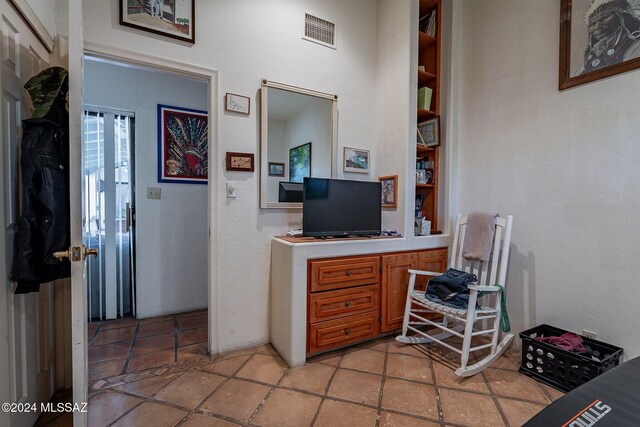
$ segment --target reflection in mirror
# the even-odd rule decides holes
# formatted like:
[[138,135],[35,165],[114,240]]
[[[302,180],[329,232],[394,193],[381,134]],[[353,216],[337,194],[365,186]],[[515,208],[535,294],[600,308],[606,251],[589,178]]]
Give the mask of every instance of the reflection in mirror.
[[262,83],[262,110],[261,204],[262,208],[300,207],[303,177],[318,177],[329,178],[333,177],[335,152],[334,148],[336,131],[335,120],[337,100],[336,96],[266,81]]

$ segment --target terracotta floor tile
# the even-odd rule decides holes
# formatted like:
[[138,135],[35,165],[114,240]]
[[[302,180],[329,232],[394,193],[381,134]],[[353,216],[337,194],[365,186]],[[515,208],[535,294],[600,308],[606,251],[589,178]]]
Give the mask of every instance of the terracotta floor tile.
[[380,375],[383,373],[386,354],[381,352],[367,349],[358,350],[347,352],[344,356],[339,367],[359,370]]
[[487,368],[484,372],[489,382],[493,393],[497,395],[509,397],[515,397],[541,403],[546,405],[550,402],[540,386],[536,381],[524,375],[514,371],[503,370],[499,369]]
[[440,399],[443,411],[444,422],[449,423],[468,426],[487,427],[496,427],[505,425],[495,404],[491,397],[462,391],[445,389],[439,389]]
[[530,419],[539,412],[546,407],[546,405],[542,405],[524,402],[503,398],[497,398],[498,402],[510,426],[522,426]]
[[208,352],[208,345],[206,342],[180,347],[178,349],[178,362],[191,362],[197,360],[204,360],[209,359]]
[[180,313],[176,314],[178,319],[188,317],[197,316],[205,314],[207,314],[208,310],[206,309],[202,309],[200,310],[196,310]]
[[150,323],[140,324],[137,336],[138,339],[151,336],[163,334],[172,334],[175,330],[175,320],[167,320],[163,321]]
[[433,386],[391,378],[387,378],[385,382],[383,391],[382,408],[398,411],[406,414],[410,414],[427,417],[436,420],[439,418],[435,390]]
[[99,379],[116,376],[121,374],[123,369],[125,365],[126,359],[117,359],[115,360],[107,361],[98,363],[94,363],[88,366],[89,381],[92,382]]
[[127,327],[121,328],[108,330],[104,331],[100,330],[93,341],[92,345],[96,346],[101,345],[117,342],[123,341],[132,340],[135,332],[135,327]]
[[249,347],[251,348],[247,348],[233,351],[224,353],[217,355],[216,360],[223,360],[238,357],[238,356],[251,355],[256,353],[256,348],[254,347]]
[[208,316],[205,312],[205,314],[193,316],[185,317],[178,317],[177,321],[179,330],[185,330],[208,326]]
[[104,321],[100,323],[101,327],[101,331],[112,329],[135,326],[137,322],[136,318],[128,317],[124,318]]
[[160,322],[175,319],[177,315],[173,314],[169,314],[167,315],[159,316],[148,318],[138,320],[140,324],[144,324],[151,323]]
[[142,400],[134,397],[110,391],[106,391],[95,395],[89,401],[87,406],[88,416],[88,425],[92,427],[103,427],[108,425],[138,404],[142,402]]
[[139,355],[162,350],[174,348],[176,345],[176,339],[173,333],[158,335],[145,338],[139,338],[135,341],[133,349],[133,355]]
[[128,358],[132,341],[124,341],[121,342],[89,347],[88,352],[88,363],[90,364],[110,360]]
[[227,421],[208,415],[193,413],[189,417],[180,427],[236,427],[240,425]]
[[279,356],[278,352],[275,349],[271,344],[267,344],[260,346],[256,347],[256,352],[262,354],[277,356]]
[[420,357],[411,356],[403,354],[398,354],[390,353],[388,356],[386,373],[388,376],[401,378],[428,383],[433,383],[433,373],[430,360]]
[[418,345],[404,344],[393,340],[388,343],[388,353],[397,353],[415,356],[418,357],[428,357],[428,348],[422,345]]
[[200,328],[192,329],[186,331],[182,331],[178,333],[178,345],[181,346],[190,345],[198,343],[207,342],[208,338],[208,330],[205,326]]
[[354,402],[377,406],[378,402],[381,382],[381,376],[368,373],[351,371],[342,369],[338,369],[331,383],[328,394],[330,396]]
[[160,351],[154,352],[132,357],[128,363],[127,372],[134,372],[148,369],[154,367],[171,364],[175,362],[175,350],[162,350]]
[[186,408],[190,410],[194,409],[222,383],[226,379],[224,377],[197,370],[189,370],[184,373],[165,387],[154,396],[155,399],[174,404]]
[[293,391],[281,389],[276,389],[268,398],[256,416],[252,419],[252,424],[260,426],[266,426],[301,427],[310,426],[322,399],[318,397]]
[[323,403],[314,427],[375,427],[377,418],[377,410],[355,404],[342,402],[326,399]]
[[289,369],[282,381],[281,380],[280,386],[324,394],[328,384],[336,368],[321,364],[307,364],[302,367],[293,369]]
[[153,402],[144,402],[113,424],[113,427],[151,426],[158,427],[173,427],[185,417],[189,412],[184,411],[168,406]]
[[224,384],[210,397],[199,407],[203,411],[233,418],[237,420],[247,421],[269,391],[270,387],[246,381],[231,379]]
[[231,376],[238,371],[241,366],[245,363],[250,356],[246,355],[244,356],[239,356],[214,362],[212,363],[199,366],[199,369],[209,372],[218,374],[226,376]]
[[380,427],[437,427],[441,425],[437,422],[427,421],[422,419],[416,418],[410,416],[404,415],[383,411],[381,415],[380,422]]
[[128,383],[115,387],[115,389],[147,398],[149,397],[159,390],[178,376],[178,374],[165,374],[167,375],[155,376]]
[[307,361],[310,363],[320,363],[332,366],[338,367],[341,361],[344,354],[343,350],[338,352],[333,352],[313,357]]
[[287,365],[278,357],[259,354],[255,354],[241,369],[236,375],[238,377],[245,378],[270,384],[276,384],[278,381],[287,370]]
[[513,370],[517,371],[521,365],[521,356],[519,350],[515,350],[511,351],[507,351],[499,358],[494,362],[491,365],[492,368],[497,368]]
[[478,374],[470,377],[460,377],[454,373],[456,371],[449,366],[446,366],[439,362],[434,362],[431,364],[435,373],[438,386],[443,386],[485,393],[490,393],[482,374]]
[[69,412],[64,413],[60,414],[48,423],[47,422],[46,427],[73,427],[73,413]]

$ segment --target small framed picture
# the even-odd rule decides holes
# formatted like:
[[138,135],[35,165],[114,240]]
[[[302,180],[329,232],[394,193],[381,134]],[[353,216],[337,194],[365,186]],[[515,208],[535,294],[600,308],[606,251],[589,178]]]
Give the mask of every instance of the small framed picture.
[[440,145],[440,134],[439,130],[440,126],[440,120],[439,116],[434,118],[417,124],[418,129],[417,140],[418,144],[423,146],[432,147]]
[[391,208],[397,208],[397,200],[398,178],[397,174],[392,176],[382,176],[378,178],[378,179],[381,184],[381,206]]
[[192,43],[195,43],[195,0],[148,0],[144,1],[136,0],[119,0],[119,19],[120,25],[126,26]]
[[226,170],[231,171],[239,171],[254,172],[254,153],[248,153],[226,152]]
[[285,164],[283,163],[270,162],[268,163],[269,171],[269,176],[276,176],[281,177],[285,176]]
[[226,93],[225,98],[225,110],[242,114],[249,115],[250,113],[250,98],[248,97],[230,93]]
[[427,184],[427,179],[426,170],[422,169],[418,169],[420,170],[416,170],[416,183],[419,184]]
[[434,172],[432,168],[427,168],[424,170],[425,174],[425,184],[434,184]]
[[344,159],[343,172],[369,173],[370,169],[370,154],[369,150],[358,149],[356,148],[344,147]]

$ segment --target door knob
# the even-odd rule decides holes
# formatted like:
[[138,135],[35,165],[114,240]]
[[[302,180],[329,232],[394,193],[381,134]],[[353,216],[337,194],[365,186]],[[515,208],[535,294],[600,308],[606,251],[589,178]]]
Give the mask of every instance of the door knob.
[[96,259],[98,255],[98,249],[88,249],[84,244],[80,247],[72,247],[65,251],[57,251],[53,253],[53,256],[60,261],[61,261],[67,258],[74,262],[85,260],[89,256],[94,256]]
[[98,254],[98,249],[87,249],[86,246],[83,245],[83,249],[82,258],[84,261],[87,257],[92,256],[95,258],[97,258]]
[[66,258],[70,258],[71,256],[71,249],[64,251],[58,251],[53,253],[53,256],[60,261],[64,260]]

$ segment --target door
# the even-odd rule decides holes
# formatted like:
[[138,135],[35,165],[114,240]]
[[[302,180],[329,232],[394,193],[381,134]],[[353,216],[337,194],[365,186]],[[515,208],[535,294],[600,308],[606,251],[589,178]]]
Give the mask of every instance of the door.
[[[0,152],[0,197],[4,203],[0,211],[0,280],[3,286],[0,292],[0,335],[7,344],[0,347],[0,401],[4,403],[29,404],[47,402],[54,393],[53,363],[53,297],[52,284],[41,285],[41,292],[22,295],[13,295],[13,284],[8,281],[12,263],[15,232],[19,218],[19,170],[18,155],[22,127],[21,120],[30,116],[23,95],[23,85],[28,79],[48,65],[49,54],[24,21],[6,0],[0,2],[0,29],[2,33],[0,75],[0,132],[2,136],[2,148]],[[35,412],[17,412],[7,413],[3,411],[0,415],[0,426],[33,426],[39,414]]]
[[417,269],[418,261],[418,256],[416,252],[382,256],[382,270],[381,319],[381,333],[401,329],[404,315],[409,277],[408,269]]
[[99,111],[91,106],[91,111],[85,111],[83,130],[83,226],[84,244],[88,249],[98,249],[98,257],[87,259],[88,299],[88,321],[113,319],[134,313],[133,254],[133,166],[131,155],[133,151],[134,118],[132,113],[118,113],[107,110]]

